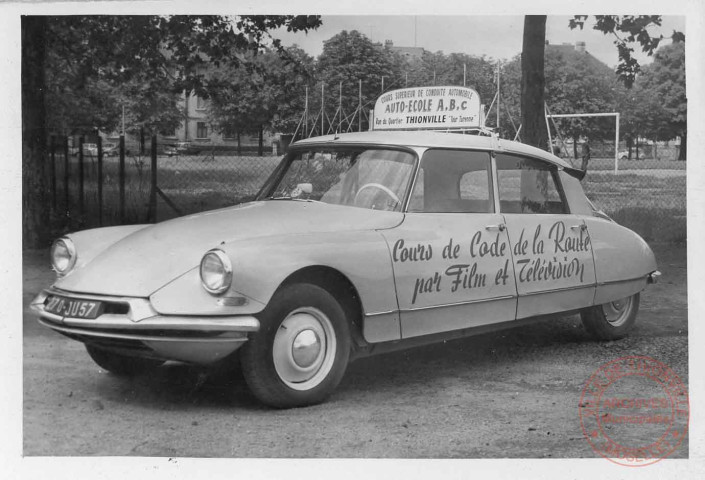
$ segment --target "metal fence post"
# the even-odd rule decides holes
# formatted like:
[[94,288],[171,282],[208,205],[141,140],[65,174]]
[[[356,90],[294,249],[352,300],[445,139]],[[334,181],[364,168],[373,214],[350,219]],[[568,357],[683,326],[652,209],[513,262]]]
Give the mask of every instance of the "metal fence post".
[[121,224],[125,224],[125,136],[120,134],[119,151],[119,208],[120,220]]
[[65,213],[68,218],[70,215],[70,209],[69,174],[69,170],[70,166],[69,161],[69,137],[65,135],[64,140],[64,185],[65,207]]
[[99,226],[103,227],[103,193],[102,189],[103,175],[103,153],[102,138],[98,136],[97,143],[97,183],[98,205],[98,220]]
[[84,211],[84,155],[83,148],[85,139],[84,136],[80,136],[79,141],[79,153],[78,151],[79,159],[79,202],[78,204],[79,214],[83,216],[85,212]]
[[51,181],[52,203],[52,208],[55,212],[57,210],[56,199],[56,176],[55,153],[56,145],[55,136],[51,134],[50,141],[50,160],[51,164],[50,167]]
[[156,222],[157,212],[157,136],[153,135],[151,139],[151,146],[150,150],[151,160],[151,184],[150,193],[149,216],[149,221]]

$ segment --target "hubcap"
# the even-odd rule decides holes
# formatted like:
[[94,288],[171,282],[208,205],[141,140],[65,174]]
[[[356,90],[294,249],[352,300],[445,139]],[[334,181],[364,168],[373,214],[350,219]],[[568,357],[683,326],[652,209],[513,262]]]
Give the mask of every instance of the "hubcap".
[[283,320],[274,337],[272,354],[275,369],[280,379],[289,387],[296,390],[308,390],[321,383],[331,370],[334,362],[337,344],[332,324],[329,318],[321,311],[312,307],[303,307],[293,311]]
[[617,327],[625,323],[629,317],[631,313],[633,302],[633,297],[628,297],[623,299],[618,300],[608,303],[602,305],[603,310],[606,319],[612,326]]
[[314,363],[321,351],[321,342],[316,333],[311,328],[300,332],[295,338],[292,345],[292,356],[295,363],[302,368],[308,368]]

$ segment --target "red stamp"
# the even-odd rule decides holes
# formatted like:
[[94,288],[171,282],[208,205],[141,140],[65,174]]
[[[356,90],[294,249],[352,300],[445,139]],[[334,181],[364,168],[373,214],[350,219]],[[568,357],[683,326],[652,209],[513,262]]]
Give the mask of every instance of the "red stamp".
[[584,387],[579,407],[580,419],[584,435],[596,453],[618,464],[635,467],[653,464],[673,453],[681,444],[686,436],[689,418],[689,402],[687,390],[679,378],[668,366],[649,357],[639,356],[628,356],[619,358],[600,367],[590,378]]

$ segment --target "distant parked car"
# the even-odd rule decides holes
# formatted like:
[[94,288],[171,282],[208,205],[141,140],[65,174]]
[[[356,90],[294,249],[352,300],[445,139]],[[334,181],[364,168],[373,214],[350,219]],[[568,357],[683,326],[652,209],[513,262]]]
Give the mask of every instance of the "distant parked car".
[[[622,151],[618,153],[618,157],[620,160],[624,160],[629,159],[629,152],[627,151]],[[647,157],[646,156],[643,152],[640,152],[638,156],[638,160],[643,160]]]
[[103,155],[107,157],[114,156],[118,156],[119,154],[119,149],[117,144],[113,143],[105,143],[103,147]]
[[189,155],[198,153],[200,150],[190,142],[178,142],[176,143],[165,147],[164,152],[167,156],[184,155]]

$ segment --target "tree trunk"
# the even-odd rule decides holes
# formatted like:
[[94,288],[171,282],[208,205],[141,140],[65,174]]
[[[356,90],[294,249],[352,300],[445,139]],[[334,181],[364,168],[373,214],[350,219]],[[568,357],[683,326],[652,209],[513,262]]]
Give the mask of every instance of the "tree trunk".
[[573,151],[574,159],[578,160],[578,150],[579,136],[575,135],[573,137]]
[[46,135],[45,77],[46,41],[47,17],[35,16],[21,16],[21,57],[22,93],[22,175],[23,180],[22,203],[23,231],[23,248],[42,248],[48,246],[50,239],[50,223],[46,171],[47,154]]
[[686,159],[687,147],[687,132],[684,132],[681,136],[681,141],[679,151],[678,160],[681,161],[685,161]]
[[240,156],[241,156],[241,134],[239,130],[237,133],[237,155]]
[[528,15],[524,17],[523,45],[521,59],[522,74],[521,87],[521,103],[522,137],[525,143],[546,150],[548,146],[544,107],[545,103],[544,96],[545,83],[544,68],[545,35],[546,27],[546,16]]
[[263,155],[263,127],[261,124],[259,128],[258,148],[258,156],[262,157]]

